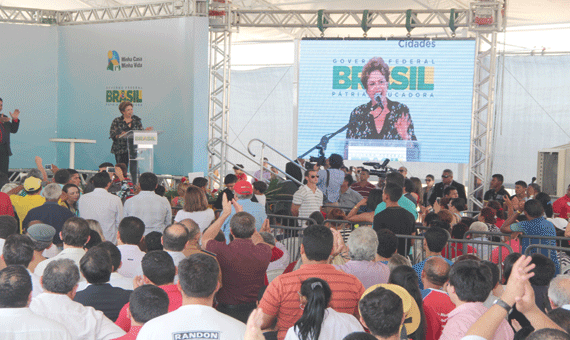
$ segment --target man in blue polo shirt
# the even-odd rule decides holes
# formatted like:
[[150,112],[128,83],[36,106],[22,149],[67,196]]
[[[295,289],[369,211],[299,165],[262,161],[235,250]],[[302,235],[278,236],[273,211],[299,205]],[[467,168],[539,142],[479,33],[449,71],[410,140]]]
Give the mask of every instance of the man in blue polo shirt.
[[[509,216],[500,229],[502,233],[522,232],[526,235],[531,236],[543,236],[556,237],[556,231],[554,225],[544,217],[544,209],[542,205],[539,201],[532,199],[524,203],[524,214],[527,218],[527,221],[515,222],[522,211],[515,211],[511,200],[505,196],[505,201],[509,208]],[[521,253],[525,253],[527,247],[533,244],[541,244],[551,246],[556,246],[554,239],[545,240],[523,237],[521,247],[522,245]],[[542,249],[540,252],[551,259],[556,264],[556,275],[559,274],[560,268],[556,251],[550,251],[547,249]]]
[[[234,189],[236,196],[237,202],[243,207],[243,211],[252,215],[255,219],[255,226],[257,231],[259,231],[263,225],[264,222],[267,217],[264,206],[257,202],[252,202],[251,199],[253,195],[253,187],[251,183],[245,180],[241,180],[235,184]],[[230,240],[230,219],[236,214],[233,205],[231,214],[224,223],[221,230],[222,230],[226,238],[226,243],[229,244]]]
[[425,231],[424,236],[423,247],[426,253],[426,260],[425,260],[414,265],[413,267],[416,272],[418,276],[420,289],[425,289],[422,280],[422,274],[426,261],[430,258],[435,256],[440,257],[446,261],[450,266],[453,265],[453,262],[441,256],[442,252],[446,245],[449,237],[447,231],[442,228],[438,227],[431,227]]

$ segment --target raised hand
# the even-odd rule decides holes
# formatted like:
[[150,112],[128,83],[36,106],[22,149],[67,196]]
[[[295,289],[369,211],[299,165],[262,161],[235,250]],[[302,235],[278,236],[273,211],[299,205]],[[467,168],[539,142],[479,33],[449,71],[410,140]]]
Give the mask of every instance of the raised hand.
[[20,113],[19,109],[15,109],[13,113],[11,112],[9,113],[11,117],[13,120],[17,120],[20,114]]

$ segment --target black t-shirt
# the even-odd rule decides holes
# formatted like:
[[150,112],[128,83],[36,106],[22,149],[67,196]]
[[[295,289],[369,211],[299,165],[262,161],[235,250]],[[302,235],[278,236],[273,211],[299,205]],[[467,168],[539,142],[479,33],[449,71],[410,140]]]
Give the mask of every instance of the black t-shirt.
[[224,190],[220,193],[219,194],[214,205],[213,205],[215,209],[222,209],[223,207],[223,193],[227,193],[226,194],[228,201],[231,201],[234,197],[234,195],[232,191],[226,188],[225,190]]
[[[394,234],[411,235],[415,232],[415,218],[410,212],[403,208],[399,207],[389,207],[374,216],[373,227],[374,231],[379,231],[381,229],[390,229]],[[398,242],[398,253],[403,256],[407,256],[407,249],[409,253],[409,246],[411,241],[406,244],[406,239],[400,239]]]
[[504,197],[506,196],[510,198],[510,196],[506,190],[502,186],[496,193],[494,189],[492,189],[488,190],[484,195],[484,201],[489,201],[494,200],[499,202],[502,204],[504,201]]

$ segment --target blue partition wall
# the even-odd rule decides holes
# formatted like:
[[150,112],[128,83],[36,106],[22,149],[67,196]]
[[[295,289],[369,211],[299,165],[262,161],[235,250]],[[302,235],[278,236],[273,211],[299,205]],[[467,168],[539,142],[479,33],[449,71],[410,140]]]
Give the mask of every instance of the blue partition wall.
[[[151,126],[160,133],[159,143],[155,148],[155,174],[181,174],[207,170],[208,106],[208,18],[189,18],[60,27],[4,26],[18,32],[28,42],[22,45],[30,52],[25,55],[20,54],[15,62],[25,65],[39,59],[43,61],[34,71],[34,75],[21,76],[18,85],[23,88],[41,89],[47,92],[40,105],[37,95],[32,98],[19,97],[4,84],[0,85],[0,92],[6,103],[20,100],[22,113],[21,131],[15,137],[11,167],[23,167],[34,166],[29,152],[41,155],[45,160],[66,168],[69,157],[69,146],[65,144],[56,145],[46,140],[52,137],[94,139],[97,144],[77,144],[75,168],[80,169],[94,169],[104,161],[114,162],[114,157],[110,152],[109,126],[114,118],[120,116],[118,108],[120,101],[128,100],[134,102],[134,114],[141,118],[145,127]],[[7,56],[0,55],[2,72],[6,68]],[[38,121],[40,128],[31,129],[28,120]],[[36,106],[26,111],[23,104]],[[37,77],[45,79],[43,84],[38,84]],[[46,115],[44,107],[48,107],[52,110]],[[13,106],[7,104],[4,113]],[[37,31],[47,37],[38,37]]]

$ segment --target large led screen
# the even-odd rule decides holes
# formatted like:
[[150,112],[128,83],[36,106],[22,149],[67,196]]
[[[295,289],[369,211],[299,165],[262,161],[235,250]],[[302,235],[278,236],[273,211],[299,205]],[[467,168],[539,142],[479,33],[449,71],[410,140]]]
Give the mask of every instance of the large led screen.
[[302,154],[321,142],[328,139],[326,154],[337,153],[350,160],[377,161],[387,158],[393,161],[405,161],[455,163],[468,163],[469,157],[475,46],[475,40],[342,40],[305,39],[301,41],[299,73],[298,145],[298,154]]

